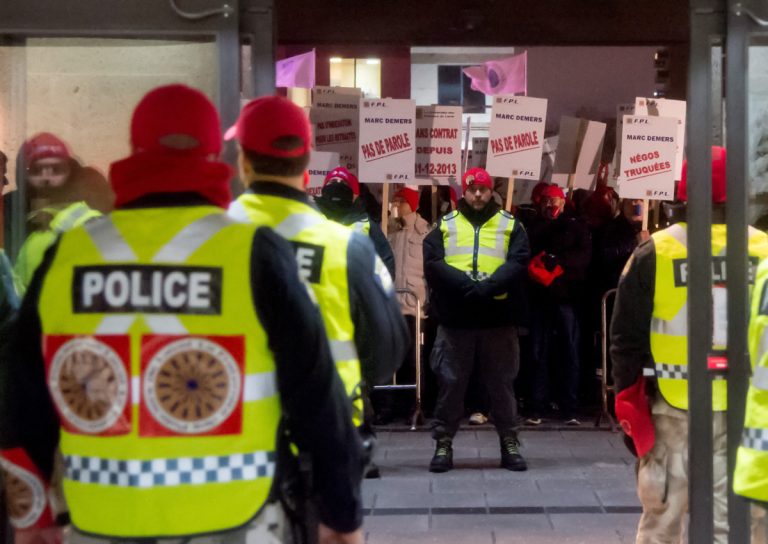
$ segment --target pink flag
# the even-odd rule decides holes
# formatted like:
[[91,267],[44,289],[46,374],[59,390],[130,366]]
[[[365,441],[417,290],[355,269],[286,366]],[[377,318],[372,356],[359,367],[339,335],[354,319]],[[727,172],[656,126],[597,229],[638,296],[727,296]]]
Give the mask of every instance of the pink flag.
[[290,87],[313,88],[315,84],[315,48],[309,52],[284,59],[276,62],[276,87]]
[[503,59],[489,61],[479,66],[465,68],[463,72],[472,80],[471,88],[487,95],[522,93],[527,96],[527,51],[520,54]]

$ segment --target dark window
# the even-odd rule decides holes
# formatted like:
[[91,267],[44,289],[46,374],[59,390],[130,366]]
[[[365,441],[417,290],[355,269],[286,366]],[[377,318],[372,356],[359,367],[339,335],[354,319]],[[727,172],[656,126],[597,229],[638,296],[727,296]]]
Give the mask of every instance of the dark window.
[[471,79],[462,73],[462,66],[450,65],[438,65],[438,103],[441,105],[458,105],[463,106],[463,113],[485,113],[485,95],[478,91],[471,89]]

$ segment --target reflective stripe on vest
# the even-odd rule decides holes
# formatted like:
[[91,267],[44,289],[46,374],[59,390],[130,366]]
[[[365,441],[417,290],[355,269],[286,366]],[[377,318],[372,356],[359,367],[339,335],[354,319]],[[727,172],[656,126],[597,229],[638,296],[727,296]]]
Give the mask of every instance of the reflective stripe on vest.
[[[297,200],[268,195],[244,193],[230,207],[229,214],[233,219],[254,223],[258,226],[268,226],[285,238],[297,244],[297,260],[302,261],[300,244],[322,247],[322,260],[318,277],[312,278],[299,261],[300,276],[311,286],[310,293],[320,309],[328,338],[331,355],[348,396],[352,401],[353,422],[359,426],[363,421],[363,405],[360,395],[361,374],[359,357],[354,340],[354,325],[352,321],[347,280],[347,249],[350,237],[350,228],[327,219],[314,208]],[[368,220],[352,224],[352,230],[367,233],[370,226]]]
[[[42,288],[39,308],[44,336],[49,385],[62,422],[60,447],[65,460],[64,491],[74,526],[85,532],[116,538],[172,537],[229,530],[247,523],[257,515],[270,496],[275,468],[276,444],[281,414],[272,355],[265,332],[251,303],[250,265],[254,228],[234,223],[214,207],[122,210],[64,234]],[[83,300],[82,292],[73,289],[72,300],[61,296],[61,286],[76,286],[77,270],[108,275],[148,269],[154,274],[209,274],[207,281],[215,281],[220,304],[204,315],[192,312],[192,305],[174,310],[165,305],[119,312],[122,307],[83,310],[73,302]],[[65,374],[53,375],[68,345],[102,347],[109,371],[117,373],[115,394],[95,383],[113,404],[108,411],[117,415],[107,425],[89,430],[68,414],[67,397],[62,395]],[[154,301],[144,290],[158,287],[153,285],[130,283],[138,295]],[[127,372],[127,383],[117,370]]]
[[441,222],[446,263],[464,272],[475,280],[483,280],[491,276],[495,270],[505,262],[511,233],[514,228],[515,222],[513,217],[501,210],[480,227],[473,226],[459,211],[454,211],[445,216]]

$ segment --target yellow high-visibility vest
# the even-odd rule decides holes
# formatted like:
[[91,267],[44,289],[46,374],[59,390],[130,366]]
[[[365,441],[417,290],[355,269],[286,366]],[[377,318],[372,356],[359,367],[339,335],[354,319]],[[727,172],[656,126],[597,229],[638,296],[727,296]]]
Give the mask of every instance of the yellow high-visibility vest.
[[768,280],[768,260],[763,260],[759,266],[751,306],[751,314],[748,338],[752,372],[747,398],[742,443],[737,452],[736,465],[733,480],[734,493],[763,503],[768,502],[768,302],[766,288]]
[[[464,272],[475,281],[479,281],[489,278],[506,260],[510,237],[515,225],[515,218],[508,212],[502,209],[480,227],[472,224],[458,210],[454,210],[443,217],[440,227],[443,237],[446,263]],[[505,293],[495,298],[503,299],[508,295]]]
[[62,423],[60,446],[65,461],[64,490],[74,526],[84,532],[113,537],[162,537],[217,532],[239,527],[255,517],[268,500],[275,470],[276,443],[281,411],[276,385],[274,359],[252,302],[250,264],[254,227],[235,223],[213,206],[182,208],[157,208],[118,211],[64,234],[43,284],[38,310],[41,317],[48,386]]
[[[656,274],[650,340],[659,390],[668,404],[683,410],[688,410],[688,325],[687,302],[688,293],[687,228],[685,223],[679,223],[651,235],[654,241],[656,258]],[[725,350],[727,346],[727,325],[725,301],[724,277],[718,282],[719,271],[714,278],[713,297],[714,311],[713,350]],[[726,226],[721,224],[712,225],[712,253],[715,271],[724,269],[726,250]],[[768,236],[756,229],[749,228],[748,253],[755,263],[768,255]],[[727,410],[727,381],[719,378],[712,382],[712,401],[714,412]]]
[[351,314],[347,269],[347,250],[352,231],[347,227],[327,219],[312,206],[292,199],[260,194],[244,193],[230,207],[229,215],[238,220],[269,227],[294,244],[300,275],[311,287],[323,318],[333,360],[352,405],[353,422],[357,427],[363,423],[363,407],[361,393],[361,378],[360,361],[354,341],[354,325]]

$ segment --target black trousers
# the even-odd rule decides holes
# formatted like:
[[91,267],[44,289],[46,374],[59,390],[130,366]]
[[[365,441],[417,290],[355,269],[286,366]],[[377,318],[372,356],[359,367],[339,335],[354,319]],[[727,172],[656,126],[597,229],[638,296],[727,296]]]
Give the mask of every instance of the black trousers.
[[509,326],[486,329],[456,329],[439,326],[431,357],[431,367],[438,380],[438,397],[432,427],[433,438],[452,437],[456,434],[460,420],[464,413],[464,401],[468,382],[474,368],[479,371],[479,380],[484,388],[490,405],[490,415],[500,436],[505,436],[515,431],[517,426],[517,404],[515,399],[513,385],[519,369],[519,351],[517,327]]

